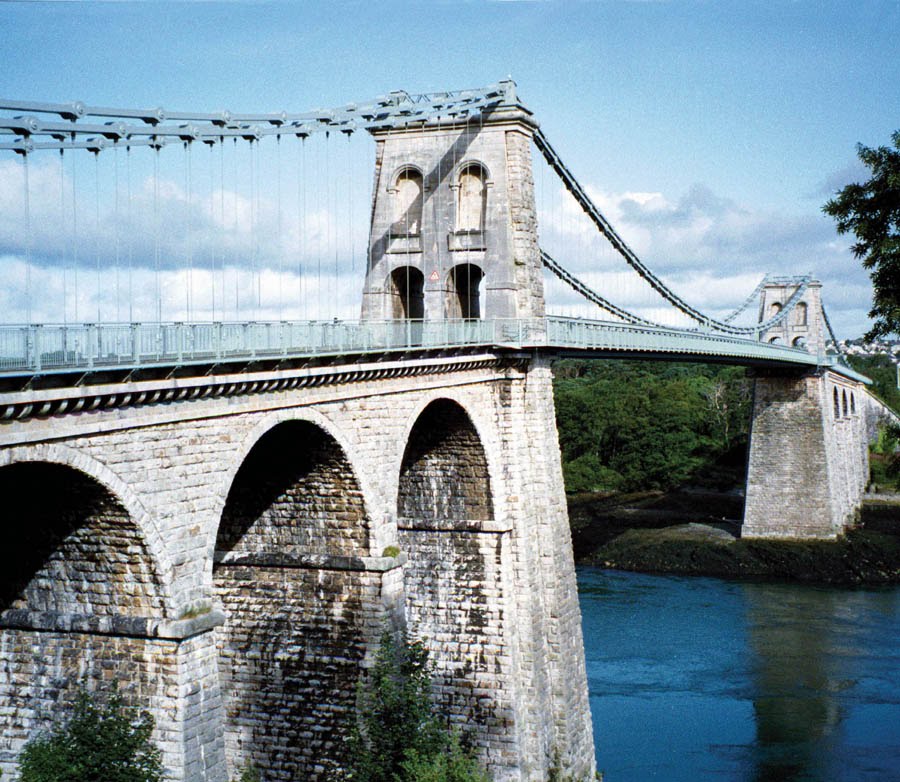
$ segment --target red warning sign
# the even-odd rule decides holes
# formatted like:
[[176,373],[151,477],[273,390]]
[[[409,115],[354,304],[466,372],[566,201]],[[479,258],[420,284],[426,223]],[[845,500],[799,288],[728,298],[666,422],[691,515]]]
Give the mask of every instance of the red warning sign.
[[429,279],[431,282],[435,282],[439,280],[439,274],[437,270],[436,269],[431,272]]

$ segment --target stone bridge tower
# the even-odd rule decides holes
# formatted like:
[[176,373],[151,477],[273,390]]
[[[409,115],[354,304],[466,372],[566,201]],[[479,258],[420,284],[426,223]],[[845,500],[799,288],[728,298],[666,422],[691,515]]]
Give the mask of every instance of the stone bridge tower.
[[[835,538],[855,523],[863,491],[868,479],[868,451],[865,433],[865,379],[846,369],[839,373],[821,366],[813,371],[756,369],[744,517],[742,537]],[[800,300],[782,321],[760,335],[761,340],[809,350],[824,364],[828,331],[821,299],[821,283],[812,280]],[[775,279],[768,282],[762,291],[759,314],[761,323],[780,313],[797,290],[797,279]]]
[[[761,335],[761,340],[796,347],[804,347],[811,353],[824,355],[827,336],[821,300],[821,283],[814,279],[808,285],[801,299],[781,322]],[[759,316],[760,323],[777,315],[784,307],[797,289],[797,280],[774,278],[766,283],[761,294]]]
[[542,269],[536,234],[536,219],[531,161],[531,138],[536,125],[530,112],[517,102],[513,82],[508,82],[506,103],[479,118],[461,120],[450,117],[372,133],[376,140],[376,163],[368,267],[363,296],[362,318],[372,320],[414,320],[530,318],[544,316]]

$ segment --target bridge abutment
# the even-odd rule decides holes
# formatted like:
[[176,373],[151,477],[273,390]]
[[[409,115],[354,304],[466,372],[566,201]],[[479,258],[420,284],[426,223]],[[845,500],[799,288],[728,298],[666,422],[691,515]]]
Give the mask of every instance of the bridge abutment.
[[836,373],[826,371],[813,374],[759,376],[755,381],[744,520],[742,537],[795,538],[835,538],[857,522],[862,495],[868,479],[868,454],[864,417],[864,400],[867,394],[863,385]]

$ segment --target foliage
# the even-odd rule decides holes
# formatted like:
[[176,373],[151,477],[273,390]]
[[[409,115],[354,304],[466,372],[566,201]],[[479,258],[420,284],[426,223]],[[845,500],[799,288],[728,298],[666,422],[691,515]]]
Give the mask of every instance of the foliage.
[[868,340],[893,333],[900,333],[900,130],[892,134],[893,149],[883,146],[873,149],[857,144],[857,155],[872,174],[866,183],[854,183],[846,186],[824,205],[823,212],[836,219],[838,233],[852,232],[858,241],[851,247],[855,256],[862,259],[864,268],[869,269],[874,288],[873,307],[869,315],[875,320],[867,335]]
[[235,782],[261,782],[261,776],[259,770],[251,763],[247,763],[241,768],[239,777]]
[[125,706],[117,688],[114,684],[104,703],[82,689],[77,696],[73,712],[67,723],[58,726],[47,735],[38,736],[26,745],[21,757],[21,782],[153,782],[162,780],[161,752],[150,742],[154,721],[150,713]]
[[402,779],[418,782],[489,782],[489,777],[462,746],[457,733],[449,733],[445,747],[439,752],[425,756],[414,750],[407,753],[406,758],[401,765]]
[[890,408],[896,412],[900,412],[900,391],[897,387],[897,367],[889,356],[883,355],[860,356],[856,355],[848,357],[850,365],[856,370],[872,379],[873,383],[868,389]]
[[384,631],[374,664],[365,683],[360,687],[358,718],[349,742],[348,779],[361,782],[486,782],[487,778],[461,745],[457,736],[449,731],[432,711],[429,696],[431,684],[427,650],[421,642],[408,639],[404,633],[398,641],[390,631]]
[[566,487],[569,492],[668,489],[688,482],[711,483],[725,488],[741,480],[746,450],[752,389],[741,368],[617,361],[587,362],[566,361],[555,366],[555,400]]

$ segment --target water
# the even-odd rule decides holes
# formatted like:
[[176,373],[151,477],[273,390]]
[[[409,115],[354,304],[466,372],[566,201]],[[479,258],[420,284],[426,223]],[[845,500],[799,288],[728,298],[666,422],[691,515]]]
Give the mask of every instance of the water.
[[605,771],[605,782],[728,780],[743,782],[868,782],[900,779],[900,587],[859,590],[780,584],[742,583],[695,577],[653,576],[580,567],[578,575],[598,770]]

